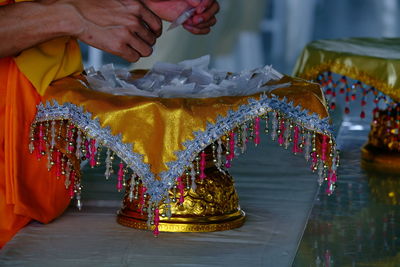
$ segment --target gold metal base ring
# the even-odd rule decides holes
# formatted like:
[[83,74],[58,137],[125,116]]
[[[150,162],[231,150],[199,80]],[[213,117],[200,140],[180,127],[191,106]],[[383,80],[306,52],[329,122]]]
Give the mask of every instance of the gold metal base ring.
[[[171,219],[165,218],[160,218],[159,231],[164,232],[204,232],[223,231],[241,227],[245,221],[245,214],[242,210],[238,210],[236,213],[226,214],[219,216],[189,217],[172,217]],[[137,219],[140,216],[131,217],[127,215],[120,211],[118,214],[117,221],[119,224],[133,228],[139,229],[146,230],[148,229],[146,220]]]
[[[232,176],[226,171],[222,172],[214,165],[211,147],[205,148],[206,158],[206,165],[204,171],[206,175],[205,179],[196,178],[194,187],[186,172],[181,179],[182,182],[180,190],[177,184],[169,190],[169,202],[165,201],[158,204],[159,214],[159,219],[158,230],[162,232],[207,232],[228,230],[242,226],[245,220],[245,213],[241,210],[238,197]],[[118,214],[117,222],[125,226],[140,229],[151,229],[156,227],[148,227],[148,216],[147,212],[149,208],[145,205],[144,195],[137,193],[137,197],[131,198],[136,192],[143,192],[143,188],[141,183],[136,183],[131,195],[129,194],[131,181],[128,181],[125,195],[122,206]],[[171,218],[166,217],[169,213]]]
[[383,148],[378,148],[370,144],[367,144],[362,147],[361,151],[362,159],[362,167],[368,170],[375,170],[384,172],[389,173],[400,173],[400,152],[394,152],[382,149]]

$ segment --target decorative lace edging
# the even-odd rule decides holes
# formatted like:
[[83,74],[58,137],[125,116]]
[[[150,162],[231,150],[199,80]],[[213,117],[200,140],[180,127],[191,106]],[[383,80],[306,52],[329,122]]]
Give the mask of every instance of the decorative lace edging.
[[134,171],[138,176],[142,177],[143,181],[148,185],[154,179],[154,175],[151,173],[149,165],[143,162],[143,155],[133,152],[133,148],[134,144],[126,144],[122,142],[122,134],[112,135],[110,127],[102,127],[98,119],[92,119],[92,113],[83,111],[83,108],[70,103],[59,105],[57,101],[54,100],[52,106],[49,101],[44,106],[41,102],[37,107],[37,112],[34,123],[37,123],[54,120],[69,120],[73,123],[90,137],[97,140],[99,142],[104,146],[110,149]]
[[373,114],[378,113],[380,109],[385,109],[391,106],[395,108],[398,104],[392,98],[379,88],[376,87],[362,80],[352,80],[349,76],[330,72],[332,71],[326,71],[320,73],[313,78],[314,81],[320,84],[324,91],[324,93],[329,104],[329,108],[333,111],[336,107],[336,99],[342,94],[345,101],[345,106],[344,111],[346,114],[350,113],[350,104],[358,99],[360,101],[361,111],[360,116],[363,120],[366,116],[365,109],[367,103],[366,101],[368,95],[372,95],[374,99],[373,101],[375,105],[373,112]]
[[297,73],[296,76],[309,80],[314,80],[322,73],[331,71],[340,75],[343,75],[356,80],[361,81],[374,87],[379,89],[383,93],[389,96],[397,101],[399,97],[397,93],[398,90],[394,88],[387,83],[376,78],[365,72],[361,71],[355,67],[351,67],[343,64],[332,61],[327,61],[312,67],[308,69],[301,73]]
[[230,110],[225,118],[218,116],[215,124],[207,123],[206,131],[198,131],[194,133],[195,137],[194,140],[184,142],[183,145],[186,149],[175,153],[178,159],[175,161],[166,163],[170,170],[160,173],[161,181],[158,180],[154,182],[147,192],[157,202],[163,199],[174,184],[174,180],[181,175],[195,159],[195,157],[209,145],[230,131],[244,123],[267,112],[274,111],[283,114],[286,119],[290,119],[295,123],[304,127],[308,130],[317,132],[329,136],[332,140],[332,127],[329,123],[328,118],[320,119],[316,113],[309,115],[307,110],[302,109],[300,106],[294,106],[292,102],[288,103],[286,98],[280,99],[275,96],[271,98],[266,95],[261,95],[260,100],[249,98],[249,104],[241,105],[237,111]]
[[[35,120],[36,123],[54,120],[69,120],[74,124],[88,136],[104,146],[112,150],[136,175],[140,177],[147,189],[147,193],[153,203],[157,203],[166,197],[169,191],[175,183],[175,181],[191,164],[199,153],[212,143],[237,127],[244,123],[268,112],[276,112],[282,115],[286,119],[310,131],[316,132],[328,136],[332,141],[332,127],[329,123],[328,118],[320,119],[317,114],[313,114],[309,115],[307,110],[302,109],[300,106],[294,106],[292,102],[288,103],[286,98],[280,99],[275,96],[269,97],[265,95],[261,95],[259,101],[251,97],[248,101],[249,103],[240,106],[237,111],[230,110],[226,117],[218,116],[215,124],[207,123],[206,131],[199,131],[194,133],[195,139],[183,143],[185,150],[175,152],[177,160],[166,164],[169,169],[159,174],[162,180],[156,180],[154,175],[150,170],[150,166],[143,162],[143,155],[133,152],[133,144],[123,144],[121,134],[114,136],[109,127],[102,128],[98,119],[92,119],[92,114],[88,112],[84,112],[83,108],[70,103],[66,103],[60,106],[55,100],[52,105],[48,101],[45,106],[42,104],[38,105],[38,111]],[[330,149],[335,151],[335,146]]]

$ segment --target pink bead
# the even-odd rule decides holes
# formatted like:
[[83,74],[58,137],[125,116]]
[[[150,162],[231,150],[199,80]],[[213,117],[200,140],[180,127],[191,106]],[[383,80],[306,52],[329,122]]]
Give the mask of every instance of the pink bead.
[[68,151],[72,153],[74,150],[74,146],[70,145],[68,147]]
[[226,168],[231,168],[231,160],[227,159],[225,165]]
[[177,180],[178,184],[177,188],[179,189],[180,194],[179,203],[182,204],[184,203],[184,188],[185,188],[182,177],[178,177]]
[[332,183],[336,183],[337,181],[337,177],[336,172],[332,171],[331,180]]
[[160,223],[159,214],[159,210],[160,209],[156,208],[154,214],[154,221],[155,229],[153,231],[154,236],[157,237],[159,234],[159,221]]
[[203,150],[203,152],[201,152],[200,169],[200,179],[205,179],[206,177],[204,170],[205,172],[206,162],[206,154]]
[[96,148],[95,143],[96,145],[96,141],[95,139],[91,139],[90,144],[90,165],[92,168],[96,166],[96,161],[95,157],[96,153]]
[[56,176],[59,177],[61,176],[61,153],[60,151],[56,151],[55,154],[55,158]]
[[260,143],[260,119],[261,118],[257,117],[255,119],[255,136],[254,143],[257,145],[261,144]]
[[233,131],[231,131],[229,135],[229,153],[230,154],[226,155],[226,161],[225,166],[226,168],[230,168],[231,166],[231,162],[232,160],[235,156],[235,151],[234,153],[235,147],[235,135]]
[[312,152],[311,155],[312,160],[312,164],[311,169],[313,170],[315,166],[317,166],[318,159],[317,158],[317,154],[316,152]]
[[43,150],[44,152],[44,131],[43,126],[41,123],[39,126],[39,135],[38,146],[38,150],[39,154],[37,156],[40,158],[42,155]]
[[283,119],[280,123],[280,134],[278,138],[278,143],[281,145],[283,145],[284,141],[284,139],[283,135],[284,137],[285,127]]
[[[68,138],[70,143],[71,142],[72,144],[73,138],[73,131],[71,131],[75,128],[74,127],[73,125],[70,125],[68,133]],[[68,148],[69,152],[73,152],[74,150],[74,146],[72,145],[68,145]]]
[[88,160],[90,158],[90,154],[89,141],[87,140],[86,139],[84,144],[86,149],[86,154],[85,156]]
[[122,184],[124,174],[123,165],[122,161],[119,165],[119,168],[117,182],[117,190],[120,191],[123,189],[123,182]]

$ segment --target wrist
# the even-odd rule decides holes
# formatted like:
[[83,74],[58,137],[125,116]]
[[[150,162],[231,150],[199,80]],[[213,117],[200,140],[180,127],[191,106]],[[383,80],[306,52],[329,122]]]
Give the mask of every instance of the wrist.
[[84,28],[83,18],[74,6],[68,3],[64,3],[63,1],[50,1],[41,5],[45,8],[48,15],[48,19],[49,23],[52,23],[53,30],[53,34],[57,36],[70,36],[77,37],[83,32]]

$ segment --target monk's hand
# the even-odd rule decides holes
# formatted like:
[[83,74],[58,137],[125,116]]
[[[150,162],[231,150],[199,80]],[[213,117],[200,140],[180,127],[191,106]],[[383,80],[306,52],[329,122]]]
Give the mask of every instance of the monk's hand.
[[155,43],[157,38],[161,35],[162,29],[162,24],[160,18],[156,15],[140,1],[134,0],[48,0],[50,5],[55,2],[69,7],[71,12],[75,12],[74,22],[78,22],[78,29],[74,36],[86,43],[97,48],[121,57],[131,62],[135,62],[141,57],[145,57],[152,54],[152,47]]
[[217,21],[215,16],[218,12],[220,7],[216,0],[142,0],[154,13],[162,19],[168,21],[172,22],[184,12],[191,8],[195,8],[195,14],[184,23],[183,26],[185,29],[194,34],[207,34],[211,31],[211,27],[215,25]]

